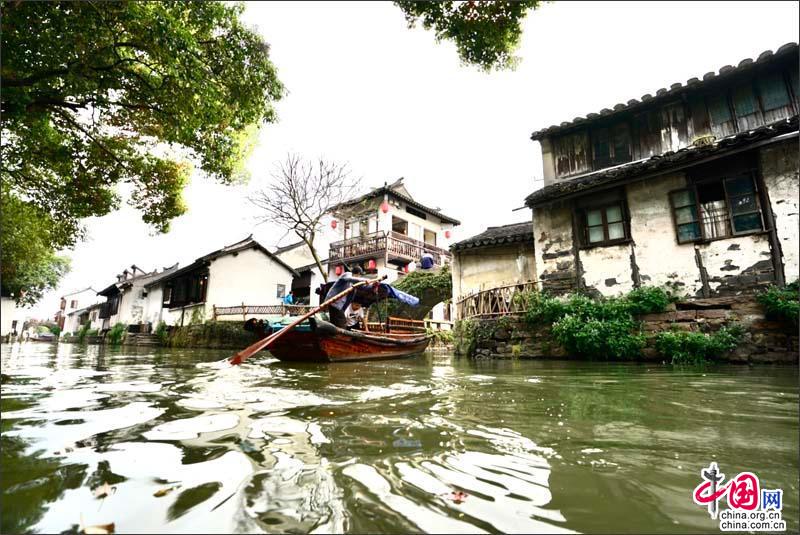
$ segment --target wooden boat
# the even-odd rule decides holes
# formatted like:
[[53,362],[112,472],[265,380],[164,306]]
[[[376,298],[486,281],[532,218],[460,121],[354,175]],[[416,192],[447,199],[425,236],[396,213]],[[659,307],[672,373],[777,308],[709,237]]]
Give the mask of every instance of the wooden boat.
[[307,322],[291,330],[270,345],[269,350],[271,354],[282,361],[303,362],[341,362],[409,357],[424,352],[432,337],[424,332],[413,332],[417,327],[407,327],[387,322],[386,329],[376,332],[343,329],[321,319],[312,316]]
[[[350,298],[365,306],[390,298],[398,299],[413,306],[419,304],[419,299],[381,282],[386,279],[386,274],[380,278],[355,282],[352,286],[327,299],[317,307],[288,324],[277,323],[270,326],[271,334],[232,356],[227,361],[232,365],[240,365],[248,358],[266,348],[280,360],[299,362],[340,362],[407,357],[424,352],[432,337],[425,332],[424,321],[396,318],[388,318],[385,323],[370,323],[364,331],[344,329],[314,316],[331,305],[351,294]],[[332,283],[327,283],[320,288],[320,295],[327,295]],[[265,331],[261,325],[258,330]]]

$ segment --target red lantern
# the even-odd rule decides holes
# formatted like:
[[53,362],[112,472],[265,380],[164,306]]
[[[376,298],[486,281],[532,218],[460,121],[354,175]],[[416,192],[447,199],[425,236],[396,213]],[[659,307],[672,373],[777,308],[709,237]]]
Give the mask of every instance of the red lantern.
[[343,272],[343,268],[341,265],[337,265],[335,269],[335,273],[337,276],[341,276]]
[[410,272],[409,271],[409,264],[405,264],[403,267],[403,271],[406,273]]
[[445,232],[445,236],[448,240],[451,236],[451,232],[450,230],[446,230]]
[[388,213],[389,209],[389,205],[388,202],[384,201],[383,201],[380,206],[380,210],[385,214]]
[[338,222],[335,219],[331,221],[331,228],[335,230],[337,227]]
[[368,266],[367,266],[369,270],[374,270],[378,267],[377,266],[375,259],[369,259],[368,264]]

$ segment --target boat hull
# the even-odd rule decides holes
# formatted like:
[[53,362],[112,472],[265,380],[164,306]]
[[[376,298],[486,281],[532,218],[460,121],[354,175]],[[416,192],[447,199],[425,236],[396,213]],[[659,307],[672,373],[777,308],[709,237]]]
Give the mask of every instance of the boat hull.
[[270,353],[280,360],[294,362],[346,362],[383,359],[404,358],[424,352],[430,341],[430,336],[424,335],[380,334],[372,335],[358,331],[347,331],[336,327],[326,322],[313,322],[310,331],[294,330],[285,334],[269,347]]

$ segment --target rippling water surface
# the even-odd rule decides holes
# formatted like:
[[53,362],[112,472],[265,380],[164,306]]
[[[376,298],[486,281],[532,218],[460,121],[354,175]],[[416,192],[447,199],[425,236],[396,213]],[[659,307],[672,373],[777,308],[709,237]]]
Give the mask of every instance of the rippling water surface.
[[[743,367],[675,368],[659,366],[573,362],[509,361],[473,362],[445,355],[427,355],[405,360],[329,365],[285,365],[265,355],[236,368],[219,363],[229,352],[206,350],[138,350],[28,343],[2,346],[2,500],[0,532],[60,532],[82,526],[114,522],[117,532],[569,532],[718,532],[718,527],[691,498],[701,468],[716,460],[725,474],[754,471],[764,487],[784,489],[784,516],[790,532],[798,530],[798,370],[793,367]],[[111,494],[98,498],[93,491],[107,483]]]

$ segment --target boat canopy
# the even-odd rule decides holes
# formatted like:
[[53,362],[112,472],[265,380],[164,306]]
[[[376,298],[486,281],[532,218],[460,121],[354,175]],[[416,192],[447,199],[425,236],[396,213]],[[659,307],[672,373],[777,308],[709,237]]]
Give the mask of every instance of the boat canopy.
[[[395,299],[405,304],[416,307],[419,303],[419,298],[395,288],[387,283],[382,282],[375,285],[371,285],[357,288],[353,293],[352,299],[346,301],[346,305],[352,300],[366,307],[370,306],[376,302],[388,299]],[[325,284],[321,288],[321,295],[326,295],[333,282]]]

